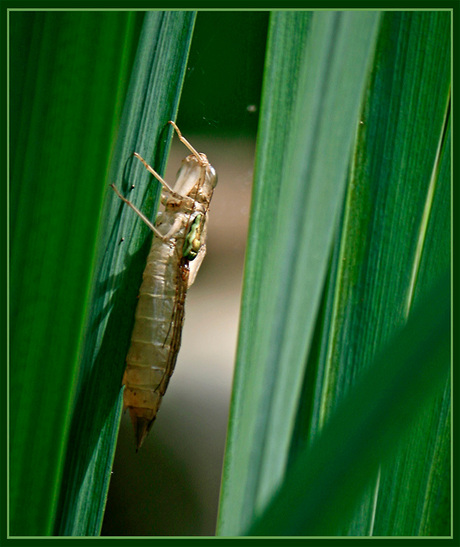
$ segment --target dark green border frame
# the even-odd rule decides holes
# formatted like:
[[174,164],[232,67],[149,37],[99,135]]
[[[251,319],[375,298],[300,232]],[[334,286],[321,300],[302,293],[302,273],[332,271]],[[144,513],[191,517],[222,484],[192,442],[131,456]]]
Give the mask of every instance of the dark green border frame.
[[[453,19],[453,41],[452,46],[453,86],[454,90],[459,88],[458,70],[454,69],[459,65],[459,22],[460,0],[406,0],[402,3],[391,0],[372,1],[358,0],[347,2],[338,0],[334,1],[315,2],[303,0],[285,2],[263,1],[181,2],[164,2],[139,0],[134,3],[98,0],[93,2],[78,0],[58,2],[0,0],[1,55],[2,61],[1,84],[2,121],[1,202],[1,239],[0,271],[2,286],[0,301],[2,309],[1,358],[6,364],[0,368],[2,386],[7,386],[8,334],[8,221],[8,169],[7,146],[8,140],[7,117],[7,24],[8,10],[120,10],[147,10],[151,9],[188,10],[266,10],[313,9],[428,10],[452,9]],[[451,539],[409,538],[339,538],[335,539],[305,538],[246,538],[187,537],[167,538],[136,537],[64,538],[60,537],[11,539],[6,538],[7,510],[6,486],[7,482],[6,455],[6,398],[2,396],[0,406],[2,414],[1,459],[2,495],[0,499],[0,546],[13,544],[21,547],[48,545],[50,541],[57,545],[71,544],[85,545],[101,541],[107,545],[129,546],[138,541],[157,547],[164,545],[200,545],[211,543],[266,545],[280,546],[289,545],[352,545],[356,543],[363,546],[375,541],[383,545],[450,545],[459,546],[459,521],[453,518],[454,534]],[[458,436],[454,436],[453,483],[454,487],[453,514],[458,514],[459,490],[459,477]],[[453,190],[459,183],[456,159],[460,154],[459,142],[460,138],[458,122],[454,114],[453,121]],[[452,248],[456,249],[458,242],[458,206],[457,191],[453,191],[453,215]],[[453,341],[459,340],[459,331],[457,317],[456,294],[457,283],[453,284]],[[453,280],[458,279],[458,256],[453,253]],[[453,381],[453,399],[459,401],[459,383]],[[454,409],[454,424],[458,424],[458,404]],[[456,363],[456,342],[453,354]],[[455,95],[453,101],[455,114]]]
[[201,10],[205,9],[214,10],[269,10],[312,9],[330,10],[337,9],[341,10],[358,9],[381,10],[395,9],[400,10],[428,10],[451,9],[455,11],[460,5],[459,0],[406,0],[399,2],[392,0],[357,0],[351,1],[335,0],[293,0],[284,2],[280,0],[253,0],[249,2],[224,0],[220,2],[203,0],[199,1],[187,0],[170,2],[150,0],[138,0],[130,4],[125,1],[118,0],[102,0],[88,1],[78,0],[56,1],[50,0],[46,1],[30,0],[0,0],[2,11],[9,9],[51,10],[62,9],[77,9],[81,10],[108,9],[142,10],[155,9],[184,10]]

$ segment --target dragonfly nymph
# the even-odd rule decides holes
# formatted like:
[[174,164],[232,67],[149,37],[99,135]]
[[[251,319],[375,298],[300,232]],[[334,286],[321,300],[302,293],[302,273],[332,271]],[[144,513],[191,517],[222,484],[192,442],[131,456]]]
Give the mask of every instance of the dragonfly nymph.
[[175,366],[180,345],[187,289],[192,285],[206,252],[206,229],[209,207],[217,180],[215,169],[210,164],[205,154],[198,153],[182,135],[175,123],[170,121],[182,143],[192,152],[184,159],[178,172],[174,187],[170,187],[139,154],[133,153],[162,185],[161,202],[165,210],[158,212],[154,225],[111,184],[115,192],[147,224],[154,234],[140,290],[130,348],[126,360],[126,368],[123,379],[124,391],[123,398],[124,408],[129,410],[135,433],[137,450],[140,448],[152,426]]

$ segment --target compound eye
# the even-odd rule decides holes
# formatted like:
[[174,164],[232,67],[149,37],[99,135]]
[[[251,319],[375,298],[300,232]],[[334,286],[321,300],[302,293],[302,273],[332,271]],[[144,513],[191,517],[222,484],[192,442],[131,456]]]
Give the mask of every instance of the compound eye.
[[209,164],[208,171],[209,177],[213,188],[215,188],[217,185],[218,180],[217,178],[217,174],[214,168],[210,165]]

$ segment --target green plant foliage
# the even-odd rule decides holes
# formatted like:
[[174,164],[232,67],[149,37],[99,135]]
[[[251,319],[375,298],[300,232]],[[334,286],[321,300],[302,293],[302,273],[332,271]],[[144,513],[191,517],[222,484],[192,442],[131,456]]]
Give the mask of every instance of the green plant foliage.
[[[125,193],[135,183],[133,199],[148,215],[154,209],[157,191],[143,167],[132,160],[132,151],[138,151],[162,173],[168,152],[166,142],[172,136],[165,122],[175,117],[194,23],[194,12],[148,12],[138,45],[138,28],[145,14],[136,12],[48,12],[33,15],[33,21],[22,21],[23,13],[11,14],[11,49],[17,47],[19,56],[25,31],[31,30],[26,69],[12,78],[12,89],[23,89],[12,119],[14,147],[11,168],[11,237],[10,500],[10,534],[15,535],[96,535],[100,529],[121,411],[120,385],[142,267],[148,244],[145,230],[134,214],[130,214],[107,186],[112,181]],[[125,100],[128,76],[132,75]],[[125,101],[121,124],[119,117]]]
[[[333,307],[331,311],[331,324],[327,332],[325,368],[321,385],[322,401],[312,427],[319,428],[354,378],[392,333],[395,327],[405,323],[412,302],[414,266],[417,270],[417,247],[429,188],[443,127],[449,92],[449,52],[448,17],[406,12],[402,14],[388,14],[383,18],[372,78],[364,105],[357,137],[343,219]],[[419,44],[426,35],[439,37],[420,48]]]
[[[450,382],[446,378],[448,318],[442,324],[442,341],[433,301],[427,304],[435,316],[430,319],[414,318],[407,334],[395,339],[417,302],[442,276],[448,288],[450,260],[450,72],[449,12],[386,12],[381,19],[359,18],[357,13],[272,13],[257,154],[257,165],[238,352],[224,470],[218,532],[223,535],[313,535],[448,535],[450,531]],[[420,373],[431,365],[443,370],[431,388],[414,393],[417,365]],[[348,393],[372,363],[376,362],[367,384],[354,406]],[[381,398],[380,418],[369,400]],[[386,463],[370,456],[369,446],[376,448]],[[376,430],[361,436],[366,419]],[[391,357],[387,365],[381,353],[383,346]],[[393,363],[396,358],[401,369],[399,381]],[[418,351],[432,343],[433,353]],[[383,385],[395,393],[380,394]],[[369,455],[369,468],[360,457]],[[412,386],[397,386],[403,380]],[[355,476],[361,468],[363,480]]]
[[[451,402],[450,379],[448,377],[444,389],[432,403],[423,405],[419,417],[413,425],[402,446],[393,459],[383,469],[376,504],[373,535],[404,535],[445,536],[450,535],[451,525],[450,518],[451,512],[450,501],[451,435],[450,412]],[[446,138],[443,142],[439,162],[436,162],[431,183],[433,187],[433,199],[428,204],[429,208],[426,230],[420,234],[423,238],[423,248],[416,282],[413,294],[413,303],[421,299],[425,290],[444,272],[450,270],[450,214],[451,164],[450,157],[451,143],[450,123],[446,129]]]
[[[416,291],[423,293],[450,264],[445,249],[450,247],[449,230],[445,228],[449,218],[450,203],[446,196],[449,186],[449,168],[443,170],[447,177],[442,186],[438,185],[437,168],[449,95],[449,16],[445,13],[408,13],[384,15],[378,42],[373,72],[362,114],[355,149],[334,272],[334,288],[326,314],[321,350],[309,437],[311,442],[332,410],[397,326],[405,323]],[[410,462],[389,465],[392,487],[385,485],[383,490],[392,496],[380,494],[372,486],[355,520],[344,533],[354,535],[413,535],[419,533],[415,522],[426,493],[419,481],[427,480],[426,451],[421,445],[430,438],[428,422],[419,439],[413,442],[413,449],[420,457],[406,455]],[[440,245],[423,246],[426,236],[425,219],[434,215],[445,218],[436,237]],[[390,526],[388,521],[395,518],[400,522]],[[440,191],[445,199],[434,199]],[[431,222],[430,229],[439,230]],[[422,431],[420,424],[413,430]],[[426,259],[420,267],[422,255]],[[391,511],[395,516],[383,515]],[[416,491],[420,499],[413,498]]]
[[[264,101],[273,105],[264,116],[260,125],[255,194],[269,201],[279,200],[276,211],[271,204],[267,216],[257,213],[259,206],[254,204],[255,216],[252,220],[249,251],[251,257],[254,239],[264,239],[254,247],[259,253],[248,263],[244,289],[246,302],[243,307],[237,363],[221,498],[218,534],[223,535],[241,535],[254,517],[267,502],[284,474],[304,369],[329,258],[333,235],[346,181],[346,169],[358,118],[360,102],[375,41],[378,19],[377,12],[315,12],[312,17],[302,12],[273,12],[271,20],[267,67],[264,84]],[[275,97],[287,97],[286,102],[269,102],[272,89]],[[283,163],[281,169],[271,169],[270,158]],[[255,278],[262,285],[256,289],[249,288]],[[279,138],[276,129],[285,126]],[[296,54],[287,53],[292,49],[298,49]]]
[[262,516],[251,528],[249,535],[282,535],[329,536],[336,535],[344,521],[349,520],[360,492],[375,475],[378,467],[394,450],[395,444],[412,424],[422,405],[430,401],[446,381],[450,367],[450,283],[447,275],[433,287],[412,313],[406,326],[402,328],[339,404],[311,449],[304,447],[294,464],[290,468],[281,487]]
[[[116,129],[114,114],[125,91],[135,18],[121,14],[43,13],[12,12],[10,20],[11,80],[11,150],[10,221],[11,233],[10,292],[10,331],[11,335],[9,391],[10,399],[10,534],[15,535],[47,535],[52,534],[74,401],[89,282],[93,265],[94,245],[105,186],[105,171]],[[96,33],[102,47],[94,48],[93,38]],[[110,89],[110,94],[100,94],[103,88]]]

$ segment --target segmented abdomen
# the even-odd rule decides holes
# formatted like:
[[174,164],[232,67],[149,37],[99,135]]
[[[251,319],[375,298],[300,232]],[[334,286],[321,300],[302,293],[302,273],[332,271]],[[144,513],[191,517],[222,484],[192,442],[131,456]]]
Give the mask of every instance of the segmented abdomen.
[[[129,409],[137,434],[139,446],[148,432],[154,420],[174,368],[180,343],[184,314],[184,307],[186,292],[188,285],[188,262],[182,258],[183,241],[189,217],[183,213],[184,220],[182,227],[167,244],[154,236],[141,284],[130,348],[126,360],[127,365],[123,379],[124,389],[124,407]],[[180,213],[173,214],[163,213],[161,229],[167,231]]]

